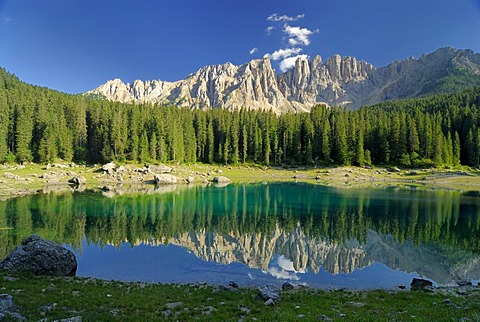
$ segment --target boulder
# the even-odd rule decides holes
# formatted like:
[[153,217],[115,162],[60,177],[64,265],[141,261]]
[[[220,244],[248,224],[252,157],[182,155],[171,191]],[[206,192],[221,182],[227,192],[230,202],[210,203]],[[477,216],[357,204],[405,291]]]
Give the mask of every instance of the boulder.
[[216,176],[211,180],[215,183],[230,183],[231,181],[230,179],[224,176]]
[[103,165],[101,169],[109,174],[112,174],[117,167],[117,165],[115,163],[111,162],[109,163],[108,163],[104,165]]
[[189,184],[194,183],[194,179],[195,180],[193,176],[189,176],[186,178],[186,182]]
[[13,300],[13,298],[11,295],[7,294],[0,294],[0,312],[4,313],[7,312],[13,312],[17,310],[17,308]]
[[412,291],[413,290],[430,290],[433,288],[433,284],[432,282],[428,280],[422,279],[413,278],[413,279],[410,285]]
[[293,290],[294,289],[294,285],[288,282],[285,282],[282,286],[282,290],[285,291]]
[[63,276],[75,276],[77,268],[77,262],[74,253],[67,249],[51,241],[43,239],[36,235],[32,235],[24,239],[21,245],[16,248],[0,263],[0,267],[7,271],[16,272],[26,272],[38,275]]
[[19,180],[20,178],[20,176],[13,174],[9,172],[5,172],[3,175],[3,177],[8,179]]
[[265,301],[270,301],[268,300],[276,301],[280,299],[280,290],[276,286],[270,285],[265,285],[259,288],[259,290],[258,297]]
[[7,294],[0,294],[0,321],[8,320],[11,321],[27,321],[27,319],[18,313],[18,306],[14,303],[13,298],[11,295]]
[[397,173],[402,171],[397,167],[391,167],[387,169],[387,171]]
[[150,165],[148,168],[150,172],[157,173],[161,174],[168,173],[172,172],[173,168],[165,165]]
[[176,184],[178,180],[177,177],[174,176],[169,174],[157,174],[154,176],[154,180],[157,185],[164,184]]
[[85,177],[81,176],[76,176],[68,180],[68,182],[75,185],[79,185],[86,184],[86,180]]

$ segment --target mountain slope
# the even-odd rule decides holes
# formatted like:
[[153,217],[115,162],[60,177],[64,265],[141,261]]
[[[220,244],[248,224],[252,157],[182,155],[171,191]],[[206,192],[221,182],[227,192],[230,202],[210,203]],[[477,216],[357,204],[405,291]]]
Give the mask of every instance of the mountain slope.
[[112,101],[129,102],[150,102],[197,108],[216,108],[237,109],[243,107],[250,109],[271,110],[280,113],[291,111],[309,111],[313,105],[323,103],[330,105],[344,105],[352,109],[389,100],[415,97],[430,94],[452,92],[480,84],[480,55],[470,50],[462,50],[446,47],[427,55],[423,55],[418,59],[411,58],[401,61],[396,61],[384,67],[377,68],[364,61],[359,61],[353,57],[332,56],[323,62],[321,57],[317,56],[310,60],[299,58],[294,68],[277,76],[268,58],[253,60],[241,66],[229,64],[206,66],[183,80],[172,82],[158,80],[144,81],[137,80],[130,84],[125,84],[119,79],[109,81],[87,94],[102,96]]

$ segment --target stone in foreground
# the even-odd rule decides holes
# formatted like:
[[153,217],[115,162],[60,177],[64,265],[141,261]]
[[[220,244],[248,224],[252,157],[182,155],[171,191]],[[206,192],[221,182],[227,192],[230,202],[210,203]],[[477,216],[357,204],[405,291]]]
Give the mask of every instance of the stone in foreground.
[[36,235],[32,235],[24,239],[21,245],[14,249],[0,264],[0,268],[12,272],[22,272],[31,273],[35,275],[64,276],[75,276],[77,268],[77,262],[74,253],[67,249],[51,241],[43,239]]
[[433,288],[433,284],[432,282],[428,280],[422,279],[413,278],[413,279],[410,285],[412,291],[413,290],[430,290]]
[[263,300],[266,301],[274,302],[280,300],[280,290],[276,287],[272,285],[265,285],[259,288],[259,292],[257,296]]

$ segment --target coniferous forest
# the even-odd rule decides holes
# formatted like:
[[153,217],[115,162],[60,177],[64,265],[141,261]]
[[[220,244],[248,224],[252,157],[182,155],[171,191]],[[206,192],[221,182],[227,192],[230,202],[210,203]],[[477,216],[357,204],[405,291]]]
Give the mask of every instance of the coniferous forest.
[[248,162],[269,165],[292,165],[337,164],[343,165],[386,164],[421,167],[429,166],[466,165],[478,167],[480,162],[480,87],[452,94],[389,102],[352,111],[336,107],[316,106],[308,113],[276,115],[272,112],[251,111],[246,107],[237,111],[221,110],[197,110],[148,104],[127,104],[62,93],[22,82],[13,75],[0,68],[0,162],[49,162],[59,159],[81,163],[101,163],[111,161],[155,162],[206,163],[236,164]]

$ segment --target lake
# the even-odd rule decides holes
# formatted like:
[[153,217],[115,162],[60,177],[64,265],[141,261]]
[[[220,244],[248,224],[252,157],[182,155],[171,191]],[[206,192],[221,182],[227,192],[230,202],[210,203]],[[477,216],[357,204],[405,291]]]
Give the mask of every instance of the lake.
[[302,183],[271,183],[267,184],[233,184],[226,186],[172,186],[121,195],[107,195],[93,191],[39,194],[0,201],[0,260],[25,238],[33,233],[65,245],[76,253],[78,264],[77,275],[119,280],[173,283],[196,283],[227,284],[230,280],[245,286],[273,283],[280,285],[286,281],[311,287],[360,289],[391,288],[410,283],[413,277],[426,277],[439,284],[449,284],[462,279],[477,281],[480,277],[480,197],[478,193],[414,188],[338,188]]

